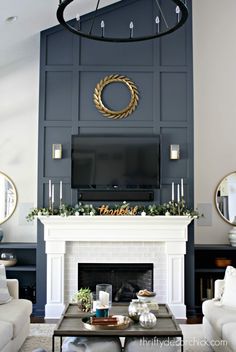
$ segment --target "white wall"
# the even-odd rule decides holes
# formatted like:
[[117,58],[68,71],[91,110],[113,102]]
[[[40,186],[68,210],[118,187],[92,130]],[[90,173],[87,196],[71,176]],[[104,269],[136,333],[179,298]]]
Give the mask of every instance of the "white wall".
[[38,117],[39,75],[39,35],[32,37],[25,48],[26,50],[20,55],[16,55],[16,59],[12,58],[8,65],[0,66],[0,171],[4,172],[12,179],[16,186],[18,194],[18,205],[14,214],[8,221],[0,226],[4,231],[4,241],[16,241],[20,242],[29,241],[36,241],[36,233],[35,224],[28,224],[25,220],[25,213],[33,206],[37,205],[37,151]]
[[235,19],[236,9],[236,0],[193,0],[193,33],[194,67],[194,93],[195,135],[195,203],[212,203],[212,226],[196,226],[196,243],[228,243],[227,234],[231,227],[220,218],[214,206],[214,194],[216,186],[223,176],[236,169],[236,158],[235,154],[236,140],[236,47],[236,23]]

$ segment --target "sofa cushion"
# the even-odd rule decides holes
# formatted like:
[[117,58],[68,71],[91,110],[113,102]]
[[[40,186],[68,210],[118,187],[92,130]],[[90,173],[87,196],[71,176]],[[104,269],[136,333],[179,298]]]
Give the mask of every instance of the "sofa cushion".
[[236,351],[236,322],[232,322],[234,323],[228,323],[223,325],[222,330],[222,339],[226,341],[227,341],[227,345],[232,351]]
[[21,330],[23,325],[27,322],[27,320],[32,312],[32,304],[30,301],[22,299],[13,299],[13,300],[6,304],[2,305],[0,305],[0,319],[5,322],[11,323],[13,326],[13,334],[14,338],[18,335]]
[[9,302],[12,298],[9,293],[9,291],[7,285],[6,275],[5,266],[2,264],[0,264],[0,304],[3,304]]
[[236,324],[236,310],[235,308],[231,308],[224,306],[220,303],[212,300],[208,300],[203,303],[202,308],[204,316],[207,318],[210,323],[215,329],[217,335],[222,338],[222,329],[223,325],[228,323],[235,322]]
[[4,346],[8,344],[9,342],[13,337],[13,325],[10,323],[2,321],[0,321],[0,351],[2,350]]
[[226,306],[233,307],[235,307],[236,309],[236,293],[235,295],[236,289],[236,269],[231,266],[228,266],[226,270],[225,275],[224,281],[225,281],[224,287],[224,291],[221,299],[221,303]]

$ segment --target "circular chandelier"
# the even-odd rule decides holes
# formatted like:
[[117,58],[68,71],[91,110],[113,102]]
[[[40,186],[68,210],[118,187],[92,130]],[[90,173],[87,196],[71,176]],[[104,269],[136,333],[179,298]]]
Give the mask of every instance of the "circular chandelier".
[[106,28],[105,20],[99,20],[99,26],[96,26],[99,13],[100,0],[96,0],[96,6],[94,12],[91,13],[91,23],[90,27],[86,32],[81,29],[80,16],[76,14],[76,19],[75,26],[67,22],[64,18],[64,12],[67,6],[71,4],[74,0],[59,0],[59,6],[57,12],[57,18],[60,24],[64,26],[66,29],[75,34],[90,39],[107,42],[134,42],[147,40],[161,37],[172,33],[184,25],[188,17],[187,0],[168,0],[174,4],[173,10],[175,13],[174,17],[175,19],[174,23],[168,23],[167,17],[159,1],[160,0],[154,0],[156,11],[154,18],[150,18],[153,24],[154,32],[147,35],[135,36],[136,28],[135,20],[131,19],[129,24],[127,27],[127,37],[113,37],[109,36],[109,28]]

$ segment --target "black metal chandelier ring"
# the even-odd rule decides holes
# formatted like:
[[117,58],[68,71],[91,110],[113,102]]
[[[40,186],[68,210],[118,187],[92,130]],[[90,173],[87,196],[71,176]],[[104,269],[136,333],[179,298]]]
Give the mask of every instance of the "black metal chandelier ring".
[[[95,35],[91,33],[93,25],[92,26],[90,32],[86,33],[74,27],[64,20],[64,12],[67,6],[75,0],[59,0],[59,6],[56,13],[58,21],[62,25],[68,30],[73,33],[89,39],[108,42],[132,42],[143,41],[158,38],[172,33],[184,25],[188,17],[188,10],[185,4],[180,0],[170,0],[178,7],[179,11],[179,21],[173,26],[169,28],[169,27],[164,31],[159,32],[151,35],[146,36],[134,37],[134,36],[118,38],[114,37],[110,37]],[[94,11],[94,15],[92,19],[93,23],[97,16],[98,7],[100,0],[98,0],[96,10]]]

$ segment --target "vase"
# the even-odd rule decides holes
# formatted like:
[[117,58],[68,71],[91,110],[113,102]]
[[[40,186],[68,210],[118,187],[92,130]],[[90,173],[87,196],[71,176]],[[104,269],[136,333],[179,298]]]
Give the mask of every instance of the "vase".
[[228,235],[229,241],[231,246],[236,247],[236,227],[233,227],[232,230],[229,231]]
[[128,310],[129,316],[134,322],[138,322],[139,320],[139,318],[142,313],[149,312],[149,310],[147,304],[137,299],[133,299],[129,305]]
[[3,231],[0,227],[0,243],[2,241],[4,234],[3,235]]

